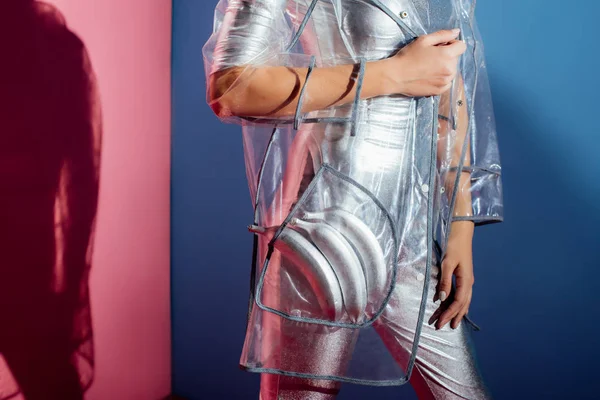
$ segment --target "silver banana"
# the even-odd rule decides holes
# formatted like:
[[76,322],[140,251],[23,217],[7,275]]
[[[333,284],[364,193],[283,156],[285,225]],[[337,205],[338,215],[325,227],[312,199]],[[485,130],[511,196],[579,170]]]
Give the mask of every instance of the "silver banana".
[[[385,256],[377,238],[369,227],[359,218],[353,214],[341,208],[328,208],[321,212],[305,212],[301,218],[316,220],[321,220],[329,224],[343,235],[354,247],[361,262],[367,286],[369,302],[373,304],[375,309],[378,309],[384,296],[388,293],[388,274]],[[368,310],[373,312],[378,310]]]
[[316,297],[324,316],[319,318],[326,318],[330,320],[337,320],[342,317],[343,307],[343,299],[342,292],[335,273],[327,260],[314,245],[300,233],[292,229],[284,229],[274,243],[274,248],[278,250],[281,254],[293,263],[307,279]]
[[344,236],[326,223],[305,221],[294,217],[290,222],[291,225],[296,226],[308,233],[309,238],[323,254],[331,265],[339,281],[339,286],[341,287],[343,300],[345,309],[351,322],[356,323],[363,318],[367,304],[367,288],[363,271],[359,260],[353,248],[344,237]]

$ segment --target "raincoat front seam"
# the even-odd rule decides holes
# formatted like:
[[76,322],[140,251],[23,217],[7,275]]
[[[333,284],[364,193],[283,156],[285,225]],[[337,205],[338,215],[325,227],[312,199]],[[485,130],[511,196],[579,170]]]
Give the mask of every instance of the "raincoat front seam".
[[[411,355],[406,373],[409,379],[412,374],[416,358],[420,341],[422,326],[424,319],[429,290],[430,274],[432,259],[433,237],[433,224],[434,194],[430,192],[427,196],[427,202],[428,206],[427,213],[427,253],[425,271],[425,277],[423,291],[413,343]],[[434,96],[433,101],[433,124],[431,137],[429,179],[429,186],[434,188],[435,180],[435,172],[437,164],[437,145],[436,134],[437,124],[436,124],[439,107],[438,98]]]

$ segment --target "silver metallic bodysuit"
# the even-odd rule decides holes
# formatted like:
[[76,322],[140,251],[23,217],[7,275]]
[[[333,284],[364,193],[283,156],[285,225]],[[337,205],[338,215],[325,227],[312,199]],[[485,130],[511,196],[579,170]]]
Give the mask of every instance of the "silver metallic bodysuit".
[[[256,208],[251,230],[255,233],[252,291],[246,337],[240,364],[248,370],[263,373],[261,399],[333,399],[340,382],[374,385],[402,385],[410,379],[421,397],[483,399],[490,397],[477,370],[469,338],[469,319],[454,330],[447,325],[439,331],[426,322],[440,306],[433,299],[452,221],[470,220],[479,225],[502,220],[501,172],[491,104],[480,38],[474,21],[472,0],[222,0],[216,8],[214,32],[204,48],[207,76],[230,67],[244,67],[234,86],[249,83],[254,69],[269,66],[307,67],[306,84],[300,88],[297,113],[288,117],[223,117],[224,121],[242,124],[249,186]],[[396,95],[359,100],[366,61],[388,58],[418,35],[458,27],[468,47],[460,62],[460,76],[451,90],[440,98],[414,98]],[[340,64],[355,64],[356,99],[353,103],[302,114],[301,103],[319,88],[309,83],[312,70]],[[473,209],[462,215],[453,210],[458,198],[469,195]]]

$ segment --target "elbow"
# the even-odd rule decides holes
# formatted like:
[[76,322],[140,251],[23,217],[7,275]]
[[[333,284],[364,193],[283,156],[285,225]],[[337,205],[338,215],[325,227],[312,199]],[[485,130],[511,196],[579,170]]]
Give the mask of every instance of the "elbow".
[[219,71],[210,75],[208,85],[208,103],[215,115],[221,119],[233,116],[240,116],[241,110],[239,105],[243,103],[243,99],[239,98],[244,94],[236,93],[234,85],[241,73],[240,67],[234,67]]
[[223,99],[221,98],[211,102],[209,104],[214,114],[220,119],[225,119],[229,117],[235,116],[235,115],[229,104]]

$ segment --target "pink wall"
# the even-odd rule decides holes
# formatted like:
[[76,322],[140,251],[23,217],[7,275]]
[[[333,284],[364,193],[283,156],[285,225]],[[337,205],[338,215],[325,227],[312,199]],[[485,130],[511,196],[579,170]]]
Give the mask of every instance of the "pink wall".
[[85,43],[98,79],[103,112],[103,145],[99,212],[91,279],[92,311],[95,340],[96,368],[94,383],[87,395],[88,400],[155,400],[170,394],[170,303],[169,280],[170,273],[169,230],[170,156],[170,82],[171,0],[53,0],[54,4],[63,12],[70,27]]
[[170,190],[170,86],[171,0],[50,0],[64,15],[68,26],[81,38],[87,49],[98,81],[103,117],[103,132],[99,206],[90,283],[95,352],[95,377],[86,400],[157,400],[169,394],[171,385],[170,302],[169,198]]

